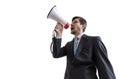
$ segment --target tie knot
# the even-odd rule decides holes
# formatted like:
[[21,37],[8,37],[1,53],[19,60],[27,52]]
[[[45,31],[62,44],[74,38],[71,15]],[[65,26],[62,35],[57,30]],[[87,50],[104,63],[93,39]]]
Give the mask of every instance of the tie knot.
[[79,37],[75,37],[75,40],[79,40]]

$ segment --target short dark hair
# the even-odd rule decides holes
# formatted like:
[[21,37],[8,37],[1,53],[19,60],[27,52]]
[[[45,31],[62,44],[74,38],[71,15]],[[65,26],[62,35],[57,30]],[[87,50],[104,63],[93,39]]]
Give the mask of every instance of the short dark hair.
[[72,18],[72,22],[74,19],[79,19],[79,21],[81,25],[85,25],[85,29],[84,27],[83,32],[85,31],[87,25],[87,21],[82,17],[78,16],[76,16]]

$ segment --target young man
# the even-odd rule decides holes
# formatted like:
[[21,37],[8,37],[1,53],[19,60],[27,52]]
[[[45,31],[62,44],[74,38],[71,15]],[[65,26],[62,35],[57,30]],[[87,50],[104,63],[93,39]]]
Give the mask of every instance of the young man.
[[[82,17],[77,16],[73,17],[71,27],[71,34],[75,35],[75,36],[72,41],[68,42],[65,46],[61,47],[61,40],[62,38],[63,26],[59,23],[58,22],[55,28],[56,30],[56,37],[53,38],[53,51],[52,53],[54,58],[58,58],[60,57],[67,56],[67,65],[65,73],[65,75],[64,79],[99,79],[116,79],[115,76],[113,68],[108,58],[107,53],[106,47],[104,45],[99,36],[88,36],[82,33],[85,31],[87,24],[86,20]],[[97,77],[96,72],[96,68],[98,71],[99,77]]]

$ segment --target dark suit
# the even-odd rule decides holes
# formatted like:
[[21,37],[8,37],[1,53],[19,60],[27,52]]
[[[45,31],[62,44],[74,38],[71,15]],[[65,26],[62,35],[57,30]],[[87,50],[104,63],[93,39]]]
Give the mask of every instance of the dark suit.
[[107,51],[103,43],[100,38],[101,37],[98,37],[88,36],[84,34],[81,38],[77,51],[76,55],[74,55],[73,47],[74,39],[66,44],[64,47],[61,47],[61,39],[59,39],[53,38],[53,57],[55,58],[64,57],[62,56],[67,56],[67,65],[65,73],[65,75],[64,79],[98,79],[96,75],[96,69],[98,69],[99,77],[99,79],[116,79],[115,76],[114,71],[110,62],[107,55]]

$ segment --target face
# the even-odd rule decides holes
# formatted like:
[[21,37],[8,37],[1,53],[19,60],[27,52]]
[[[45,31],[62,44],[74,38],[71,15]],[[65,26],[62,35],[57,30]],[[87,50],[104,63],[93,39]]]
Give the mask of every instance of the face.
[[73,34],[77,36],[78,35],[81,33],[82,33],[83,28],[81,24],[80,23],[78,18],[77,18],[73,20],[71,26],[71,34]]

